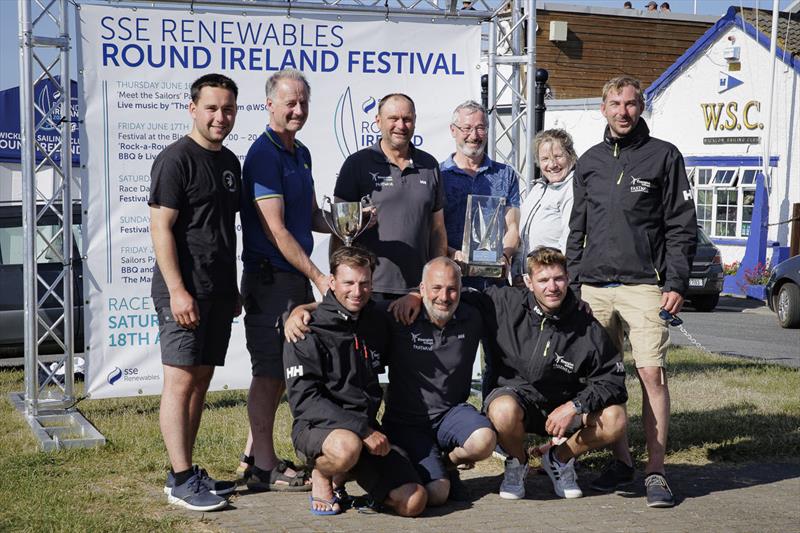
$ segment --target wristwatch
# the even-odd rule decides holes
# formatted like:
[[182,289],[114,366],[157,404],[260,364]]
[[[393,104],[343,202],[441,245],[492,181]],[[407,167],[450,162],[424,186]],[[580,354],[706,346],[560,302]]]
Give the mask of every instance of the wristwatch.
[[582,404],[578,399],[573,399],[572,402],[576,410],[577,415],[578,414],[583,414],[587,412],[583,405]]

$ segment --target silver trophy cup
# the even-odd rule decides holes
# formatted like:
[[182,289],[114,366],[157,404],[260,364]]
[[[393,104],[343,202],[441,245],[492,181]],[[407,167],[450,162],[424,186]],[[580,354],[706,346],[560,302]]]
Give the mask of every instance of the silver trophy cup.
[[[363,196],[359,202],[332,202],[328,196],[323,196],[323,218],[333,234],[343,241],[345,246],[350,246],[355,238],[365,231],[371,222],[374,216],[370,211],[369,218],[364,224],[364,209],[372,206],[371,200],[369,196]],[[327,204],[328,210],[324,210]]]
[[468,276],[475,276],[491,278],[502,278],[505,273],[503,258],[503,237],[505,233],[505,211],[506,199],[502,197],[477,195],[468,195],[467,200],[462,251],[465,261],[461,264],[463,275]]

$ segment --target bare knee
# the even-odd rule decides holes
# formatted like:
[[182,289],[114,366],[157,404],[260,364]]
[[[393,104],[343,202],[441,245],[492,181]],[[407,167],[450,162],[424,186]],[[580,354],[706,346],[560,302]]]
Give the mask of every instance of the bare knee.
[[421,514],[424,510],[427,504],[427,493],[424,487],[416,483],[407,483],[391,491],[388,498],[388,503],[398,515],[406,517],[415,517]]
[[432,506],[440,506],[446,503],[449,495],[450,488],[450,484],[449,480],[443,479],[440,479],[429,482],[425,487],[427,494],[427,505]]
[[663,367],[659,367],[643,367],[637,368],[637,371],[640,382],[645,389],[649,394],[656,393],[667,389],[667,380],[666,371]]
[[495,431],[490,428],[479,428],[471,434],[464,444],[463,448],[472,459],[476,461],[488,458],[492,453],[496,446],[497,438]]
[[353,468],[358,461],[361,451],[362,443],[356,434],[350,431],[338,429],[334,431],[326,437],[322,447],[322,454],[327,462],[328,469],[335,472],[346,472]]
[[602,410],[597,422],[598,428],[607,439],[612,442],[617,440],[625,434],[627,427],[627,414],[624,405],[611,405]]
[[496,397],[490,404],[488,411],[488,417],[498,432],[505,432],[513,430],[517,426],[522,424],[524,414],[522,409],[514,398],[508,395]]

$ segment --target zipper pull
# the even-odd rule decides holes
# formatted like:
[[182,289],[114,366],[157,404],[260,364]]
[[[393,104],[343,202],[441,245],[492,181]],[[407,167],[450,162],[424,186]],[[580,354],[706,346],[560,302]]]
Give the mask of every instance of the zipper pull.
[[543,354],[543,357],[547,358],[547,352],[549,348],[551,340],[550,342],[549,338],[545,346]]
[[359,343],[357,335],[353,334],[354,338],[355,347],[356,351],[359,351]]
[[617,181],[617,185],[619,185],[621,182],[624,172],[624,171],[625,170],[621,171]]

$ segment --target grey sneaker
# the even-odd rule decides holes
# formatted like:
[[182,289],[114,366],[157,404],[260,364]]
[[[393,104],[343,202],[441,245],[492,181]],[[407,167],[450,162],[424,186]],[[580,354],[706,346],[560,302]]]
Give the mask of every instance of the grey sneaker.
[[596,491],[605,492],[612,492],[623,486],[629,485],[634,480],[635,469],[614,458],[612,461],[597,478],[590,483],[590,487]]
[[[235,482],[216,480],[210,477],[205,469],[200,468],[198,465],[193,465],[192,470],[197,474],[199,474],[201,479],[212,494],[219,496],[230,494],[235,490],[236,486]],[[165,494],[169,495],[175,484],[175,480],[173,472],[170,470],[168,473],[166,482],[163,490]]]
[[528,467],[527,463],[521,464],[518,459],[512,457],[505,460],[505,469],[503,482],[501,482],[499,494],[502,499],[522,499],[525,495],[525,481],[528,471]]
[[555,493],[560,497],[569,499],[582,497],[583,494],[577,482],[577,475],[574,468],[575,458],[570,459],[565,465],[561,466],[553,456],[555,447],[551,447],[548,452],[542,456],[542,463],[545,470],[552,481]]
[[663,508],[673,507],[675,504],[674,496],[667,483],[666,479],[662,474],[654,473],[646,476],[645,481],[645,485],[648,507]]
[[196,473],[182,485],[176,485],[172,487],[168,495],[168,502],[190,510],[206,512],[219,510],[227,506],[228,502],[226,498],[212,494],[198,473]]

